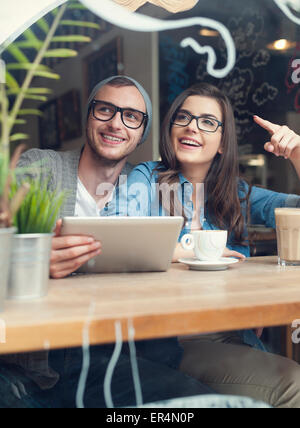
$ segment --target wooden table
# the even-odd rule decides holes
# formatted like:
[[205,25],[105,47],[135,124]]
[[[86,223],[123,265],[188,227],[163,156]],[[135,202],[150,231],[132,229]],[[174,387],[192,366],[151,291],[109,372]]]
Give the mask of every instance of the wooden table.
[[277,258],[251,258],[222,272],[201,272],[189,271],[185,265],[174,265],[167,273],[117,274],[75,276],[62,280],[50,280],[50,294],[44,299],[28,302],[7,302],[5,312],[0,315],[0,332],[6,327],[6,343],[0,343],[0,353],[6,353],[76,346],[82,346],[83,331],[89,332],[90,344],[115,342],[115,321],[121,322],[124,341],[128,338],[128,319],[134,326],[136,339],[155,338],[200,333],[267,326],[287,325],[300,317],[300,267],[281,268],[277,264]]

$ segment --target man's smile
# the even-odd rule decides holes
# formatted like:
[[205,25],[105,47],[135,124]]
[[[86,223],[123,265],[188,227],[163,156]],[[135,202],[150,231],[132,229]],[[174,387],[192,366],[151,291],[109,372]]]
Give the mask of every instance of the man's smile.
[[101,136],[104,143],[115,146],[119,145],[125,142],[126,140],[123,138],[119,136],[109,133],[100,133]]

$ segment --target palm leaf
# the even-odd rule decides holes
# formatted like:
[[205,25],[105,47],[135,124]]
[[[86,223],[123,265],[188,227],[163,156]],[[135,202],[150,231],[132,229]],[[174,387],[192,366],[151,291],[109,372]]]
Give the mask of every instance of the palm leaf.
[[74,3],[70,2],[68,5],[68,10],[87,10],[87,8],[82,4],[78,3]]
[[[51,89],[47,88],[29,88],[24,92],[27,94],[35,94],[39,95],[46,94],[51,94],[53,91]],[[7,90],[7,95],[17,95],[19,92],[20,94],[21,89],[12,89],[8,91]]]
[[6,69],[9,70],[24,70],[28,71],[34,69],[38,70],[39,71],[47,71],[51,72],[51,70],[50,68],[46,66],[41,64],[37,66],[35,64],[29,63],[10,63],[6,65]]
[[43,42],[40,41],[36,36],[33,31],[29,28],[23,34],[23,36],[27,39],[25,40],[33,45],[30,47],[34,47],[37,51],[42,47]]
[[62,20],[60,23],[61,26],[65,26],[80,27],[92,28],[100,30],[101,28],[102,27],[98,24],[93,22],[83,21],[66,20]]
[[6,84],[8,88],[13,89],[20,89],[20,87],[18,83],[12,74],[10,74],[6,69]]
[[38,40],[37,41],[27,40],[23,40],[14,43],[16,47],[21,48],[33,48],[37,50],[39,50],[42,46],[43,44],[44,43]]
[[34,74],[34,76],[42,77],[55,80],[59,80],[61,78],[59,74],[51,72],[43,71],[36,71]]
[[20,109],[18,112],[18,116],[29,115],[36,115],[42,117],[43,115],[43,114],[40,110],[36,109]]
[[41,18],[41,19],[36,22],[38,23],[36,23],[41,30],[47,35],[50,29],[48,24],[46,20],[43,18]]
[[27,63],[31,62],[29,60],[23,52],[13,43],[7,49],[8,52],[20,63]]
[[36,101],[46,102],[49,99],[45,96],[39,95],[35,95],[25,94],[24,97],[24,99],[28,99]]
[[45,58],[66,58],[73,57],[77,56],[77,52],[73,50],[69,49],[55,49],[51,50],[48,50],[45,54]]
[[29,139],[29,136],[27,134],[21,133],[16,133],[18,134],[14,134],[10,136],[10,142],[14,142],[26,139]]
[[24,125],[28,122],[26,120],[20,119],[16,119],[14,122],[15,125]]
[[56,36],[52,38],[52,43],[55,42],[61,42],[65,43],[72,42],[78,42],[80,43],[91,42],[92,39],[91,38],[87,36],[77,35],[66,35],[64,36]]

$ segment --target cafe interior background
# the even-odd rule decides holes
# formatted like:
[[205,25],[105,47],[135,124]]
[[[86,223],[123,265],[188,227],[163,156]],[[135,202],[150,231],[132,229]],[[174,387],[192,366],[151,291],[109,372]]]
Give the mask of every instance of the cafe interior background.
[[[47,58],[43,63],[60,76],[60,80],[35,79],[33,86],[50,88],[52,92],[46,101],[27,100],[22,108],[37,108],[45,115],[28,117],[27,124],[17,127],[16,132],[27,133],[30,137],[25,142],[28,148],[71,150],[82,146],[85,136],[84,111],[89,92],[96,83],[109,76],[117,74],[129,75],[143,84],[152,98],[154,107],[153,130],[147,143],[138,148],[129,160],[134,164],[144,161],[159,159],[159,130],[161,121],[169,106],[179,93],[196,82],[207,81],[213,83],[226,92],[233,104],[237,126],[241,172],[244,177],[253,184],[267,187],[275,191],[300,194],[300,183],[292,166],[289,162],[266,153],[263,147],[269,136],[253,122],[253,115],[257,114],[275,123],[286,124],[300,134],[300,73],[292,67],[294,60],[300,58],[300,0],[183,0],[115,0],[120,6],[143,15],[168,22],[198,17],[207,18],[223,25],[230,33],[236,49],[236,59],[233,69],[220,77],[214,77],[209,72],[207,54],[200,54],[190,45],[182,48],[182,41],[191,38],[202,46],[210,46],[214,50],[217,60],[215,69],[223,71],[228,63],[228,52],[225,40],[217,28],[195,25],[158,32],[138,32],[120,27],[99,17],[76,1],[71,0],[75,7],[66,12],[64,20],[73,21],[73,25],[61,25],[58,29],[56,35],[78,34],[90,37],[90,43],[69,43],[67,47],[78,51],[78,55],[68,59]],[[273,232],[254,224],[250,230],[253,238],[252,255],[276,255],[276,237]],[[282,347],[282,336],[274,329],[270,329],[268,340],[278,353]],[[15,61],[13,53],[9,49],[2,53],[2,58],[7,64]],[[35,58],[36,50],[31,48],[23,50],[30,61]],[[20,82],[24,75],[22,71],[11,70],[12,75]],[[41,35],[41,29],[36,22],[30,28],[36,36]],[[77,27],[75,21],[87,21],[92,24],[88,27]],[[43,18],[50,24],[55,15],[52,11]],[[63,48],[62,43],[53,43],[52,49]],[[16,42],[24,42],[25,36],[21,35]]]

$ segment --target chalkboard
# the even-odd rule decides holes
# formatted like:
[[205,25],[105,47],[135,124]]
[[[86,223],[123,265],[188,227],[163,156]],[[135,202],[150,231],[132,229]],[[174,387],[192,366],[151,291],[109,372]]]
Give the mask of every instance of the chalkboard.
[[[298,75],[293,67],[296,59],[300,57],[300,26],[290,20],[278,7],[275,2],[268,0],[248,0],[244,3],[236,0],[211,0],[207,3],[199,2],[195,8],[180,15],[176,15],[176,19],[200,16],[204,16],[217,20],[228,28],[236,46],[237,56],[235,68],[224,78],[218,80],[207,73],[207,55],[199,55],[191,47],[183,48],[180,43],[184,37],[192,37],[201,45],[209,45],[213,47],[217,56],[217,68],[223,67],[226,60],[227,53],[223,39],[215,32],[208,37],[200,34],[201,28],[195,26],[187,29],[173,30],[160,33],[160,88],[161,116],[163,117],[170,105],[179,93],[194,83],[205,81],[216,85],[228,95],[233,105],[236,119],[239,144],[241,154],[259,154],[264,152],[261,142],[265,140],[265,132],[255,125],[253,121],[253,115],[257,114],[276,123],[285,124],[288,112],[300,113],[300,85],[294,77]],[[271,45],[275,40],[287,38],[292,42],[289,49],[283,51],[273,50]]]

